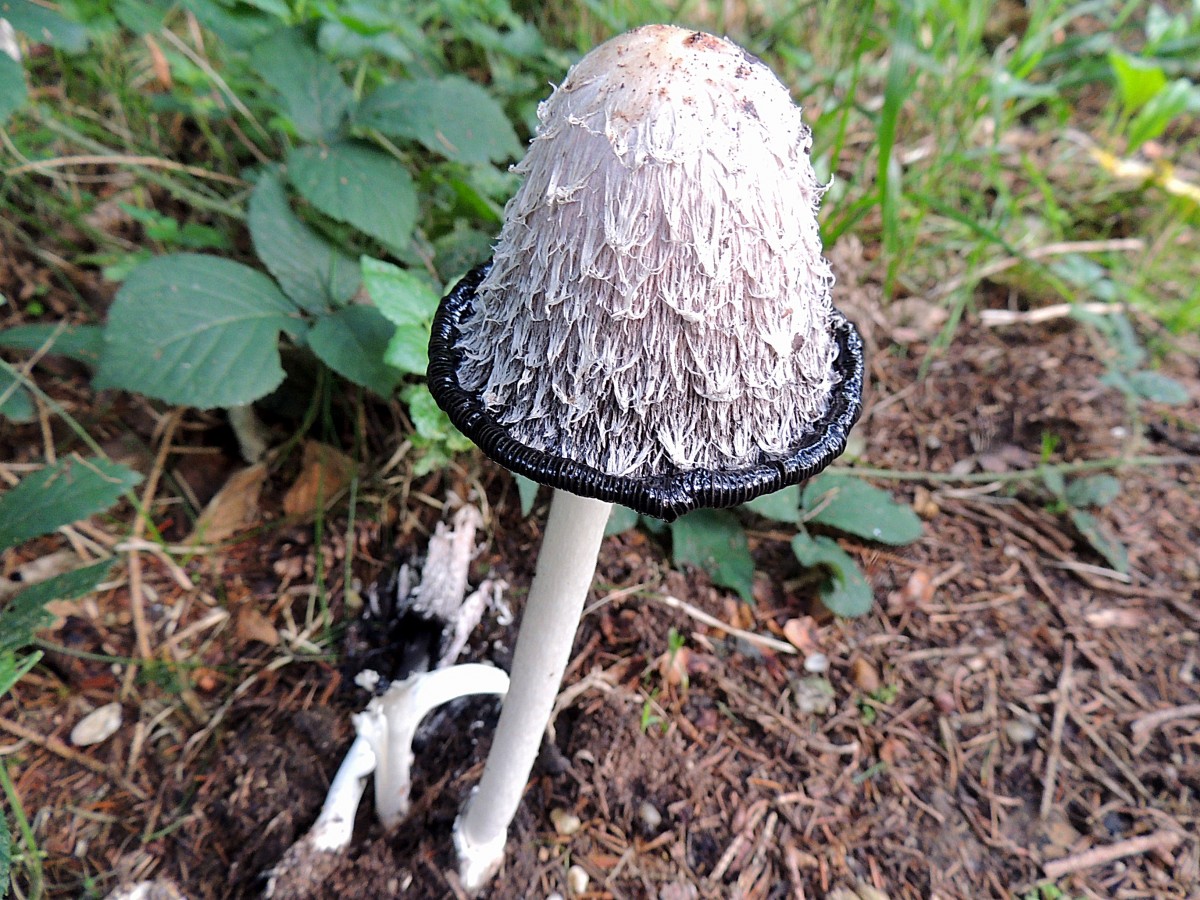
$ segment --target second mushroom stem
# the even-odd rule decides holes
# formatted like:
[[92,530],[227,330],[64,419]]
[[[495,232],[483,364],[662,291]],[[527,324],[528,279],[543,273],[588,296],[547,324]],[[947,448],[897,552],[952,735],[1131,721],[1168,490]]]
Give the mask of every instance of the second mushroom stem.
[[490,876],[502,859],[507,830],[516,811],[534,763],[569,659],[574,639],[593,575],[612,504],[555,490],[533,580],[520,627],[512,665],[510,688],[503,704],[493,744],[481,781],[455,828],[461,875],[468,891]]

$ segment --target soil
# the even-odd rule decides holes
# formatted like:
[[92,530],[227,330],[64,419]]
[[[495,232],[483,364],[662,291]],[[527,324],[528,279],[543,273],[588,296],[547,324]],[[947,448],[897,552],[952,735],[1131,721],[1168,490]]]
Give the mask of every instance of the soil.
[[[861,465],[917,473],[909,480],[877,480],[926,519],[923,539],[900,549],[840,537],[876,591],[870,615],[843,621],[824,613],[778,522],[746,519],[757,568],[752,606],[713,586],[702,572],[672,570],[666,540],[637,529],[606,540],[554,728],[511,831],[506,865],[487,895],[495,899],[570,896],[568,868],[583,867],[589,898],[1018,897],[1049,881],[1072,897],[1200,898],[1200,562],[1200,368],[1195,346],[1172,339],[1162,369],[1190,390],[1186,407],[1130,406],[1102,381],[1109,351],[1075,319],[989,328],[968,316],[947,348],[930,356],[937,311],[919,304],[880,306],[875,287],[846,278],[846,259],[837,301],[866,332],[874,384],[854,448]],[[353,516],[343,496],[321,517],[283,515],[284,496],[299,474],[296,454],[275,461],[245,529],[200,554],[128,553],[98,596],[57,607],[44,661],[0,702],[0,750],[37,837],[49,897],[97,896],[142,879],[170,880],[188,898],[258,897],[268,872],[313,822],[365,700],[335,655],[364,585],[384,577],[399,558],[415,557],[459,496],[481,505],[486,523],[470,581],[502,576],[508,604],[519,613],[536,555],[545,499],[524,519],[509,475],[480,458],[418,478],[406,456],[363,468]],[[458,897],[450,825],[483,767],[497,703],[476,699],[430,719],[417,748],[412,816],[395,833],[381,833],[365,800],[351,849],[315,885],[311,897]],[[204,504],[237,467],[235,448],[220,415],[162,409],[138,398],[90,392],[83,369],[57,362],[39,378],[109,449],[163,477],[150,506],[171,543],[186,536],[185,503]],[[1114,573],[1035,480],[1017,475],[1038,465],[1044,447],[1054,463],[1152,456],[1119,469],[1121,495],[1093,515],[1129,550],[1129,576]],[[4,574],[62,548],[111,549],[128,533],[121,512],[5,557]],[[77,448],[58,422],[8,428],[1,471],[40,457],[47,428],[61,453]],[[506,665],[517,627],[488,612],[463,657]],[[114,736],[94,747],[71,747],[68,733],[87,710],[117,700],[125,720]],[[397,440],[387,411],[369,416],[376,460],[389,458]],[[31,261],[12,257],[0,270],[9,297]],[[145,608],[151,657],[140,660],[133,606]],[[703,622],[697,612],[777,643],[742,638]],[[342,590],[349,547],[356,590]],[[1138,322],[1148,343],[1165,338],[1147,322]],[[684,650],[669,653],[671,630],[684,637]]]

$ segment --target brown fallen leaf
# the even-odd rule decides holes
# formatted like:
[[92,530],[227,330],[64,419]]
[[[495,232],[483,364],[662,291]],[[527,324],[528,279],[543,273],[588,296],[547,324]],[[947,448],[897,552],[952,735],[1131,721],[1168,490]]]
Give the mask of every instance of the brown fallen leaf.
[[335,448],[313,441],[306,441],[304,445],[301,473],[286,493],[283,503],[285,513],[289,516],[303,517],[314,513],[319,505],[323,508],[328,505],[330,499],[348,485],[356,470],[356,464],[353,459]]
[[256,608],[250,605],[243,605],[238,611],[236,619],[235,630],[236,634],[240,640],[246,643],[254,641],[273,647],[279,643],[279,634],[274,625]]
[[208,504],[198,520],[188,541],[194,543],[202,542],[216,543],[227,539],[239,531],[256,523],[259,510],[259,497],[268,472],[264,464],[258,464],[235,472]]
[[817,628],[815,620],[810,615],[799,618],[789,619],[783,626],[782,631],[785,638],[794,646],[804,654],[816,652],[819,648],[819,644],[817,640]]

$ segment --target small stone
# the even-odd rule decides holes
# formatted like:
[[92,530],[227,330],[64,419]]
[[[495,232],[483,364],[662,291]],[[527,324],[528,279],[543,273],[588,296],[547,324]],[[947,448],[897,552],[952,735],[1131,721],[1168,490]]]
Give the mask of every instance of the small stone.
[[105,741],[117,731],[122,723],[122,710],[119,703],[113,702],[96,709],[84,716],[71,731],[70,738],[71,743],[79,747],[94,745]]
[[638,808],[638,816],[641,823],[647,832],[657,832],[662,823],[662,815],[654,805],[648,801],[644,801]]
[[1027,720],[1023,719],[1015,719],[1006,724],[1005,730],[1009,739],[1015,744],[1021,745],[1030,743],[1036,738],[1037,734],[1035,726]]
[[546,900],[566,900],[561,893],[554,892],[549,895],[547,895]]
[[827,671],[829,667],[829,661],[827,655],[820,653],[812,653],[805,657],[804,664],[805,671],[814,674],[821,674]]
[[867,693],[874,693],[880,689],[880,677],[874,666],[864,658],[859,657],[851,664],[851,677],[856,686]]
[[590,878],[587,872],[579,865],[572,865],[567,872],[567,883],[569,891],[574,895],[580,895],[586,891],[590,882]]
[[570,836],[578,832],[582,826],[580,818],[567,810],[559,808],[554,808],[549,814],[552,822],[557,833],[562,836]]

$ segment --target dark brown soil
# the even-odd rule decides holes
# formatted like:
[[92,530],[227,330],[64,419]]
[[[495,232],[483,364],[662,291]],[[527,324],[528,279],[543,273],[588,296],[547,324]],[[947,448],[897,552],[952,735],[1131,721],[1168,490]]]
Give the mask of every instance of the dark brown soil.
[[[1074,320],[989,330],[970,320],[918,379],[931,335],[881,314],[871,288],[847,283],[845,305],[869,335],[875,384],[856,449],[863,465],[932,474],[883,484],[927,518],[924,539],[900,549],[841,539],[867,575],[878,598],[872,614],[852,622],[823,615],[779,525],[747,519],[757,569],[754,607],[740,603],[696,572],[672,572],[662,540],[637,530],[607,540],[567,681],[569,696],[510,835],[508,861],[488,897],[568,896],[566,870],[578,864],[591,876],[586,896],[624,898],[825,897],[842,888],[867,898],[1012,898],[1050,880],[1072,897],[1200,897],[1200,672],[1200,466],[1200,374],[1194,349],[1168,353],[1163,369],[1187,385],[1193,400],[1183,409],[1144,404],[1135,421],[1120,394],[1101,383],[1105,350]],[[349,718],[366,700],[318,650],[338,643],[313,622],[310,586],[323,574],[335,627],[347,621],[341,574],[349,533],[361,582],[379,577],[394,550],[418,555],[446,497],[483,488],[487,535],[472,576],[503,575],[518,609],[532,571],[544,507],[523,521],[509,476],[477,458],[457,473],[414,481],[400,466],[367,478],[351,525],[344,502],[323,519],[318,549],[310,524],[281,521],[280,500],[295,474],[294,461],[272,470],[254,528],[214,553],[174,557],[183,579],[157,554],[141,556],[156,663],[128,666],[136,653],[129,579],[70,609],[45,639],[76,654],[54,652],[0,704],[0,747],[39,840],[50,896],[102,896],[122,881],[168,877],[190,898],[256,897],[285,850],[310,826],[352,733]],[[449,828],[478,777],[494,725],[495,703],[479,699],[431,721],[417,755],[413,814],[396,834],[381,834],[365,802],[352,848],[314,896],[444,898],[458,895]],[[1130,576],[1117,578],[1034,481],[1009,476],[1038,464],[1045,434],[1056,438],[1052,461],[1080,462],[1135,452],[1159,461],[1120,468],[1120,497],[1096,517],[1129,548]],[[744,631],[792,641],[829,659],[826,681],[804,670],[804,656],[739,639],[659,600],[666,594]],[[70,728],[88,708],[120,699],[126,724],[105,744],[78,750],[65,745]],[[515,631],[487,614],[466,655],[506,665]],[[175,448],[224,447],[218,419],[184,412]],[[42,438],[35,424],[4,436],[17,461],[37,456]],[[670,677],[668,634],[684,635],[686,683]],[[179,515],[170,480],[157,494],[156,520]],[[5,562],[6,570],[67,544],[57,537]],[[88,403],[85,384],[64,373],[55,389]],[[551,811],[573,812],[580,829],[558,834]],[[163,412],[141,402],[119,401],[160,426]],[[78,650],[111,656],[114,663],[79,659]],[[155,452],[163,431],[140,434]],[[124,534],[100,522],[87,534]]]

